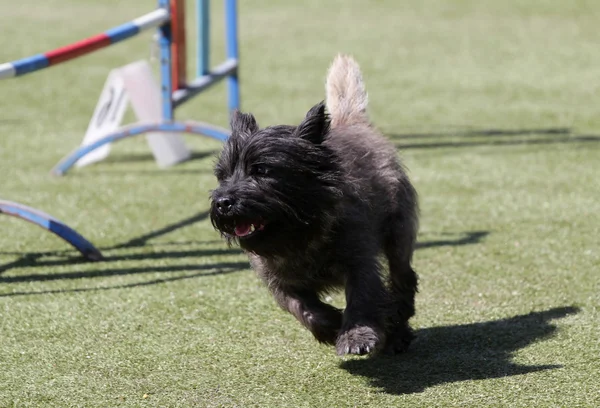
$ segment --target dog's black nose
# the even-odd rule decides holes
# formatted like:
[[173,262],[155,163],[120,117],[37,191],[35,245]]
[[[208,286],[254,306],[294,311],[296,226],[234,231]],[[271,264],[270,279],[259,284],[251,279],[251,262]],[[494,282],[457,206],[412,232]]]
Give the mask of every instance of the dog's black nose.
[[226,197],[221,197],[216,200],[216,205],[218,212],[222,214],[226,214],[230,212],[234,203],[234,199],[232,197],[224,196]]

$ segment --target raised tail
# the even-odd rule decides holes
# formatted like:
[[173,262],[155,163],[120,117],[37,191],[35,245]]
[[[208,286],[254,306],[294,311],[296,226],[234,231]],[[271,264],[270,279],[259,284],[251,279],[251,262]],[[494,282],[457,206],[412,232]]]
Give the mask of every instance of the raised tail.
[[330,115],[332,128],[342,125],[363,124],[369,124],[369,119],[366,110],[367,109],[368,99],[359,65],[351,56],[341,55],[336,56],[329,70],[326,83],[326,104]]

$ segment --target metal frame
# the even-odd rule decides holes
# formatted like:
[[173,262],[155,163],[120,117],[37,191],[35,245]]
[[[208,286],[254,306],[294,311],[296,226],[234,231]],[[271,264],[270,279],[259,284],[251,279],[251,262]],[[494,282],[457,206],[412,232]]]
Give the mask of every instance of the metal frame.
[[[240,107],[238,71],[239,62],[237,20],[237,0],[224,0],[226,24],[226,61],[211,70],[209,66],[210,33],[209,26],[209,0],[197,0],[198,33],[197,74],[195,79],[188,83],[186,79],[185,0],[158,0],[158,9],[131,21],[91,37],[51,51],[7,63],[0,63],[0,80],[32,73],[85,55],[127,39],[151,28],[157,28],[160,55],[162,122],[151,124],[136,124],[125,126],[90,145],[78,148],[61,160],[52,170],[53,175],[64,175],[78,160],[101,146],[134,136],[156,131],[197,134],[224,141],[229,137],[229,131],[212,125],[196,122],[175,122],[175,108],[226,77],[228,84],[228,108],[230,112]],[[89,260],[99,260],[103,256],[91,243],[63,223],[40,211],[17,203],[0,200],[0,213],[20,218],[33,223],[57,235],[75,247]]]
[[[168,10],[170,24],[166,23],[159,26],[158,31],[159,37],[162,105],[163,131],[171,126],[176,133],[187,126],[185,122],[175,122],[175,109],[211,86],[226,78],[228,83],[228,108],[230,113],[240,108],[240,99],[238,73],[239,61],[237,20],[237,0],[224,0],[226,23],[226,61],[209,70],[209,0],[197,0],[198,22],[199,30],[197,64],[198,77],[188,83],[184,77],[186,56],[185,36],[180,34],[184,24],[185,14],[181,9],[185,0],[159,0],[159,7]],[[106,135],[95,143],[78,149],[62,159],[54,168],[52,174],[62,176],[81,158],[103,145],[130,137],[146,133],[157,124],[139,124],[140,128],[128,126]],[[229,130],[210,125],[197,123],[192,129],[211,129],[207,132],[197,131],[188,132],[224,141],[229,137]]]

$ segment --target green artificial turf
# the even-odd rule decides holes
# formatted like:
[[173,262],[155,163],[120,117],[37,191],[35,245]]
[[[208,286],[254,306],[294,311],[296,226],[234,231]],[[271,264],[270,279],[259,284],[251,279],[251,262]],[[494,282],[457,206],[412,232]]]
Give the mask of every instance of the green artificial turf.
[[[59,238],[21,220],[0,215],[0,406],[5,407],[456,407],[600,407],[600,45],[600,2],[589,0],[468,0],[288,1],[260,0],[240,3],[241,88],[243,108],[254,112],[260,124],[295,123],[324,95],[323,81],[330,60],[339,51],[353,54],[362,66],[369,93],[372,119],[397,145],[421,196],[422,220],[415,265],[421,278],[414,324],[418,337],[409,353],[392,358],[337,357],[332,348],[320,345],[289,315],[279,310],[237,249],[225,247],[207,219],[208,191],[216,185],[211,168],[220,143],[193,136],[184,137],[195,159],[165,170],[156,167],[143,136],[115,144],[108,160],[55,179],[48,172],[59,159],[79,145],[109,70],[150,56],[150,33],[78,60],[17,79],[0,81],[0,197],[39,208],[70,224],[102,249],[107,261],[87,264]],[[22,0],[0,2],[0,63],[46,51],[102,31],[153,10],[155,2],[138,0]],[[177,117],[227,126],[225,86],[221,83],[178,110]],[[224,58],[222,2],[213,2],[213,64]]]

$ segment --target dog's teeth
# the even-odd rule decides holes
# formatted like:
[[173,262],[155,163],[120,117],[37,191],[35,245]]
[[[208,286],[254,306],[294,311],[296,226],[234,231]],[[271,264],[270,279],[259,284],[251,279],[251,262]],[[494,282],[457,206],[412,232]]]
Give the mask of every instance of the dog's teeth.
[[251,224],[249,229],[249,233],[253,233],[255,230],[255,225],[253,224]]

